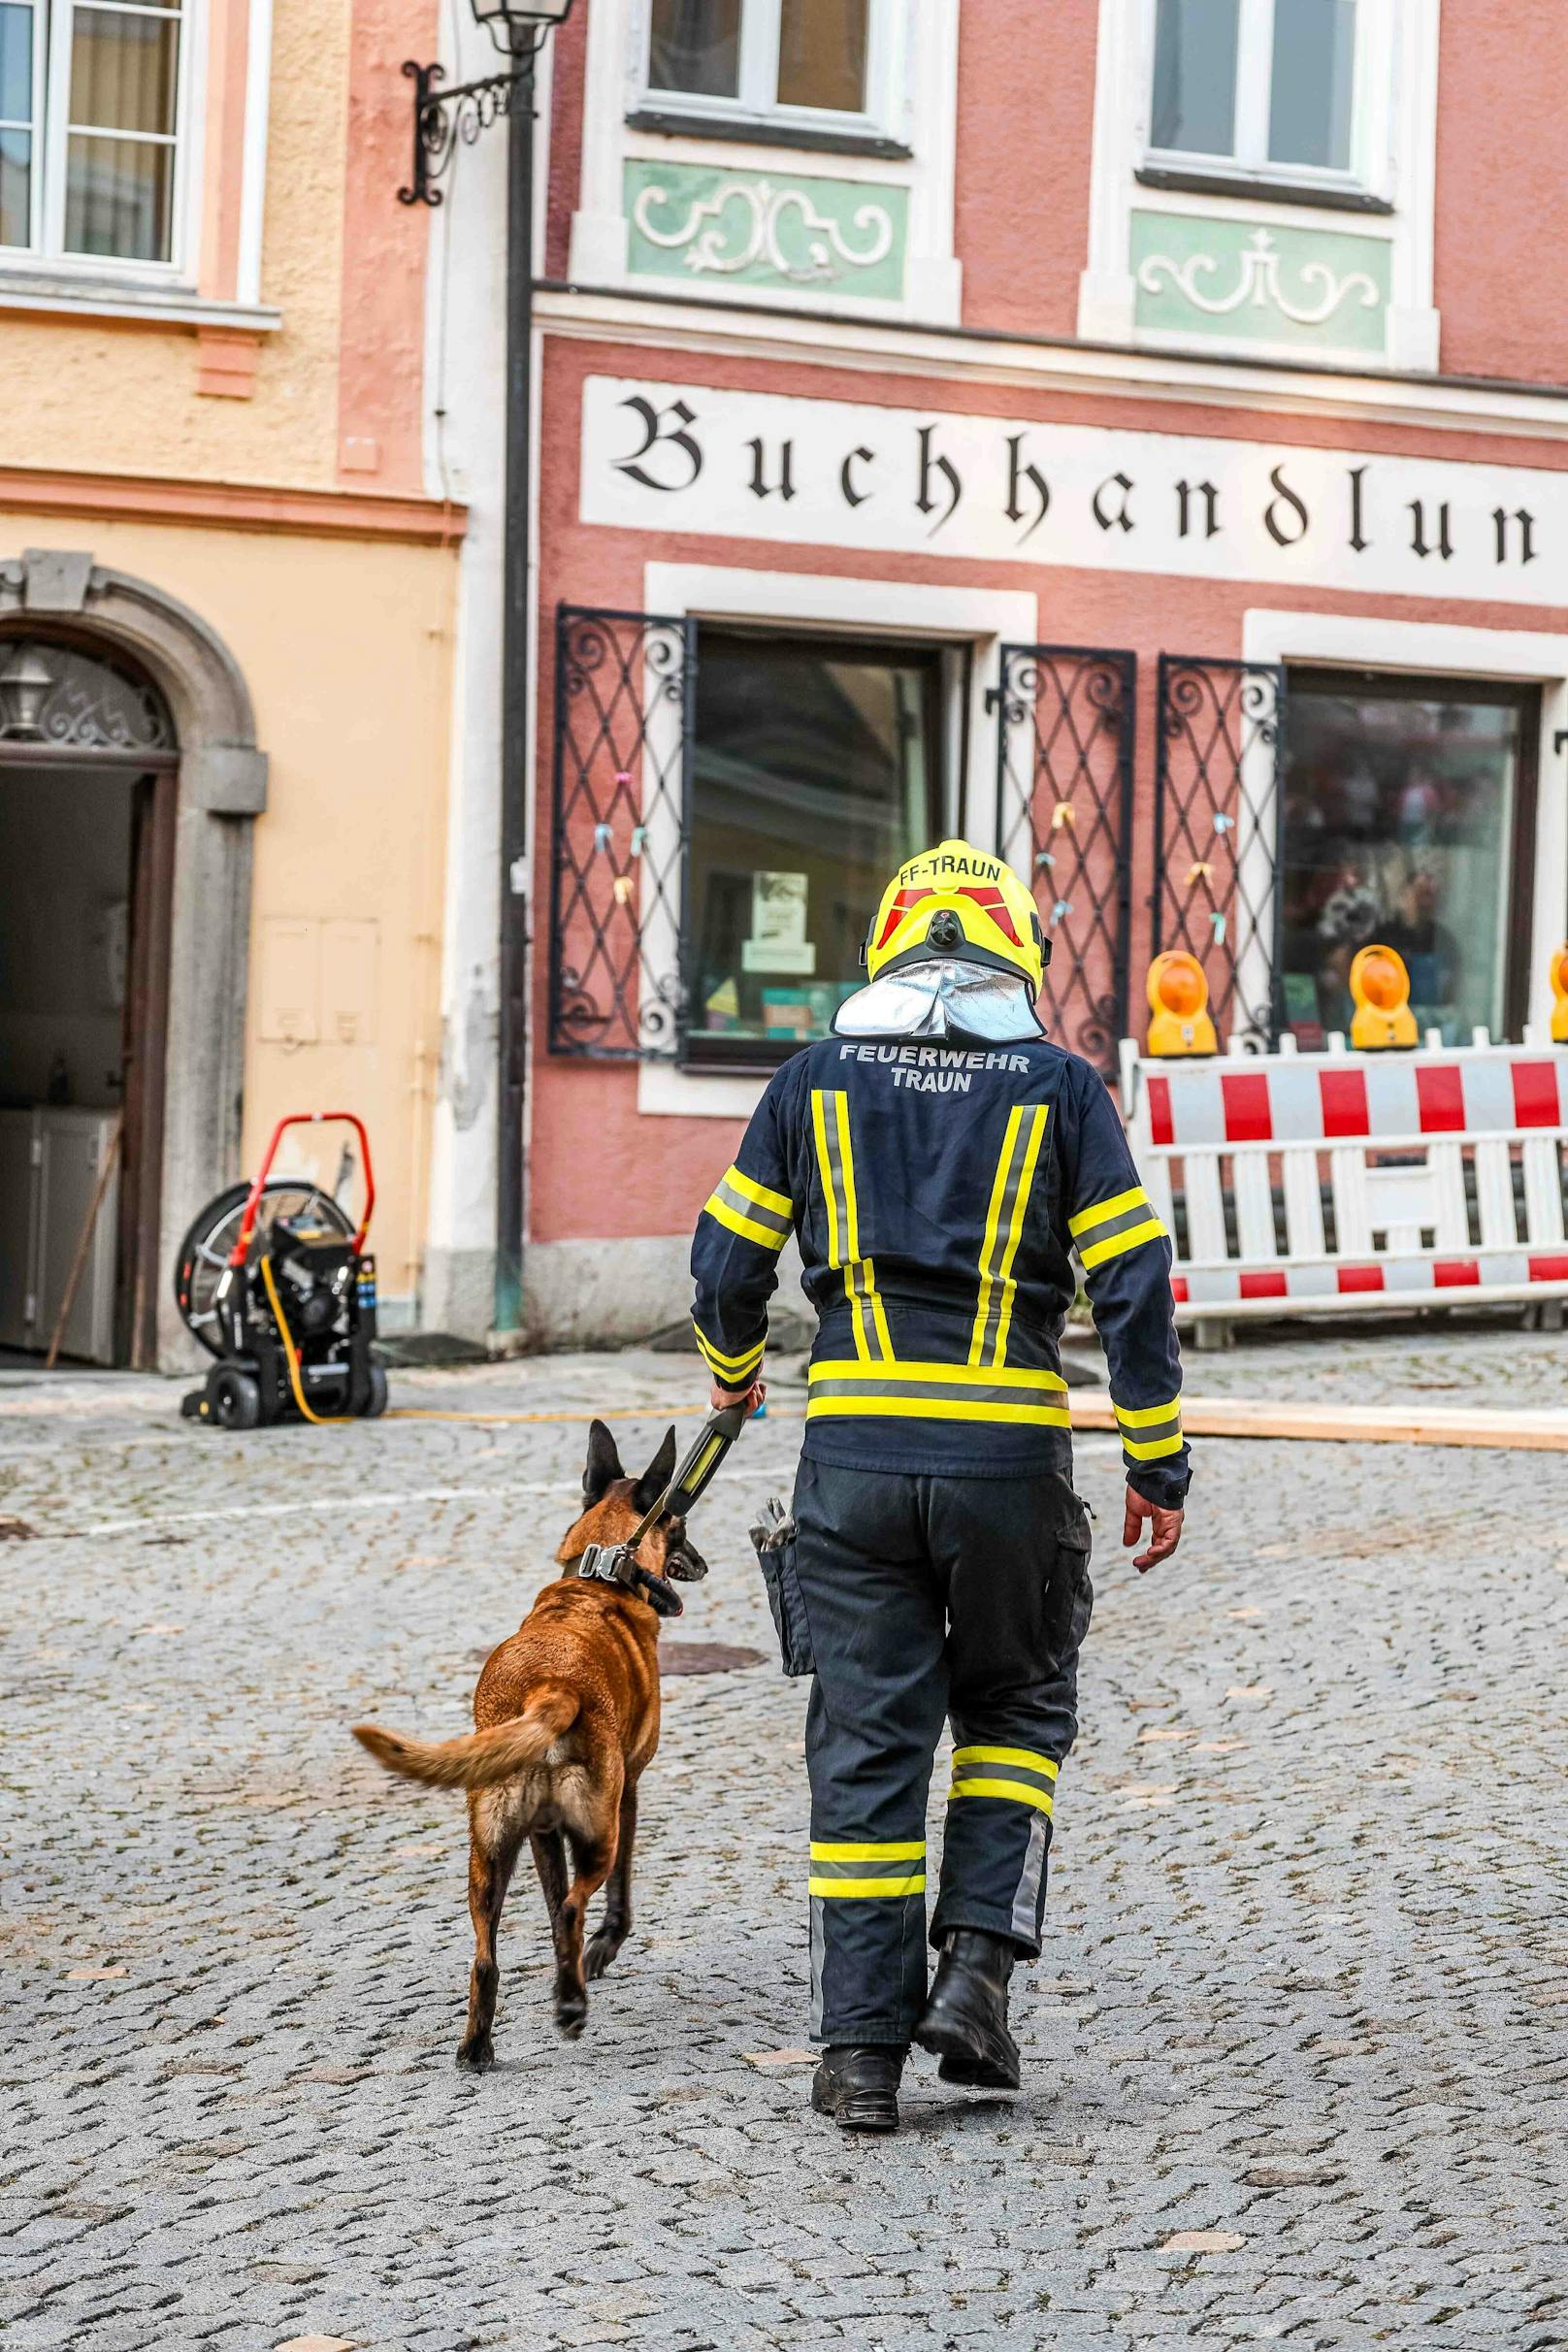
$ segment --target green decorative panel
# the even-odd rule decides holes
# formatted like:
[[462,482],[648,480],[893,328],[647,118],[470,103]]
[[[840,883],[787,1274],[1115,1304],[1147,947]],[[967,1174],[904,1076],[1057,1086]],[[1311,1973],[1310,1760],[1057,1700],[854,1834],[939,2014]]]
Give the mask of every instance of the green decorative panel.
[[1138,329],[1260,343],[1295,350],[1384,355],[1391,249],[1385,239],[1275,223],[1265,225],[1211,217],[1137,211],[1131,215],[1130,263],[1136,285],[1135,324]]
[[625,166],[625,205],[630,227],[629,266],[633,275],[738,285],[822,288],[893,301],[903,295],[908,198],[906,189],[880,184],[672,163],[635,161]]

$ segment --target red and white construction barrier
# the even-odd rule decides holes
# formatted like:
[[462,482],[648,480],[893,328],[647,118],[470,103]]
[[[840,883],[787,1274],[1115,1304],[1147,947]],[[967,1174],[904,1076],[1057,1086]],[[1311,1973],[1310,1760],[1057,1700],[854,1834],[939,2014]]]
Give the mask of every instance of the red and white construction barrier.
[[1474,1047],[1350,1055],[1336,1039],[1326,1055],[1297,1056],[1290,1039],[1272,1056],[1152,1062],[1129,1040],[1122,1051],[1123,1107],[1142,1182],[1174,1238],[1177,1312],[1187,1321],[1493,1300],[1568,1297],[1564,1166],[1568,1157],[1568,1047],[1490,1045],[1480,1031]]

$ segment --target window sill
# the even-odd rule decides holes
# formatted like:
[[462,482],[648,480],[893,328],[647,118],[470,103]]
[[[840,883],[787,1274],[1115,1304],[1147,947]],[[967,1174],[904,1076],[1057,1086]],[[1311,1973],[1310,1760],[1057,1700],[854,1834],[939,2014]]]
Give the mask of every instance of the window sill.
[[47,270],[0,266],[0,311],[145,321],[149,324],[222,328],[260,335],[275,333],[281,325],[281,312],[268,308],[203,297],[178,284],[163,286],[112,278],[84,278]]
[[702,113],[643,106],[627,114],[627,129],[664,136],[698,139],[743,145],[765,145],[809,151],[908,160],[914,150],[902,142],[870,132],[832,129],[739,115],[723,117]]
[[1141,186],[1177,192],[1223,195],[1263,202],[1386,216],[1393,214],[1394,203],[1361,188],[1283,181],[1244,172],[1146,165],[1135,169],[1134,179]]

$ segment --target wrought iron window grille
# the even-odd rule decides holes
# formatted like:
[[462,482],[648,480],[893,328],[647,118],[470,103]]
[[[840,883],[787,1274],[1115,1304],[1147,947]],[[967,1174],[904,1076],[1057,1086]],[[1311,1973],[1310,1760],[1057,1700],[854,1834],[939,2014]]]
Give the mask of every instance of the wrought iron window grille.
[[1229,659],[1160,654],[1159,665],[1152,911],[1154,948],[1184,948],[1200,962],[1209,980],[1210,1003],[1222,1043],[1237,1038],[1249,1051],[1268,1051],[1278,1035],[1280,779],[1286,706],[1286,674],[1282,667]]
[[1115,1070],[1119,1041],[1127,1031],[1131,846],[1136,661],[1130,650],[1007,644],[1000,649],[1000,683],[988,694],[986,706],[997,716],[997,852],[1029,877],[1053,954],[1045,971],[1040,1011],[1054,1036],[1108,1073]]
[[92,755],[151,767],[173,766],[178,743],[170,714],[155,687],[133,670],[100,655],[55,639],[28,636],[0,638],[0,747],[8,756]]
[[677,1060],[682,1052],[687,1002],[680,931],[688,842],[688,755],[693,734],[697,641],[695,620],[562,604],[557,611],[548,1044],[553,1055],[612,1061]]

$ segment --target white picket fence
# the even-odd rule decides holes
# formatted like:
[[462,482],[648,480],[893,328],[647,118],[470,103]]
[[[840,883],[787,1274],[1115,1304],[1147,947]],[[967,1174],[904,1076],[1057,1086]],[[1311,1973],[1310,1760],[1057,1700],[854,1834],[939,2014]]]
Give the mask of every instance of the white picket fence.
[[1523,1045],[1492,1045],[1483,1030],[1469,1049],[1443,1047],[1435,1033],[1412,1053],[1351,1054],[1337,1036],[1324,1054],[1299,1056],[1290,1039],[1271,1055],[1153,1061],[1130,1039],[1121,1046],[1122,1105],[1141,1180],[1171,1233],[1177,1256],[1173,1283],[1179,1321],[1223,1325],[1239,1319],[1568,1297],[1565,1186],[1568,1159],[1568,1047],[1545,1044],[1527,1029]]

